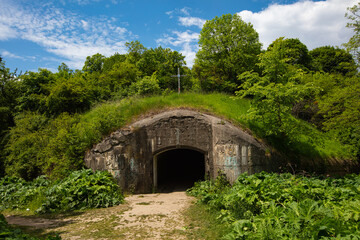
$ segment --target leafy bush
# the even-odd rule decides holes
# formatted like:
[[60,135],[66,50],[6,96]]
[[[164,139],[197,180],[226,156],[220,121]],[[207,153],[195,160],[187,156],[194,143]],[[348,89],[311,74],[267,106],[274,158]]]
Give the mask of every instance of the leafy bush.
[[75,171],[62,181],[56,182],[44,191],[45,201],[40,208],[35,211],[39,213],[44,213],[62,211],[68,211],[80,209],[107,207],[113,206],[123,202],[123,196],[118,185],[114,182],[110,173],[98,171],[94,172],[90,170]]
[[43,213],[69,211],[80,209],[107,207],[119,204],[123,202],[123,196],[119,187],[114,181],[111,175],[107,172],[87,170],[83,170],[73,172],[66,178],[62,180],[53,182],[42,177],[39,177],[30,183],[22,179],[14,177],[6,177],[0,180],[0,210],[9,209],[19,209],[21,210],[28,209],[37,213]]
[[14,177],[10,177],[6,176],[0,180],[0,210],[9,209],[26,209],[30,205],[33,200],[38,199],[46,187],[50,186],[51,182],[43,176],[41,176],[30,182],[26,182],[26,181],[20,178]]
[[219,217],[232,225],[232,232],[225,236],[225,239],[338,239],[360,239],[360,177],[356,175],[350,175],[339,179],[296,176],[289,174],[278,174],[261,173],[253,175],[242,174],[233,185],[220,192],[214,189],[214,184],[209,181],[196,184],[188,193],[198,197],[200,202],[206,202],[210,208],[219,210]]
[[155,95],[160,93],[161,92],[160,89],[158,82],[155,75],[150,76],[152,77],[146,76],[142,79],[141,80],[134,83],[130,86],[130,92],[134,93],[132,94],[135,95],[143,95],[141,96],[150,95]]

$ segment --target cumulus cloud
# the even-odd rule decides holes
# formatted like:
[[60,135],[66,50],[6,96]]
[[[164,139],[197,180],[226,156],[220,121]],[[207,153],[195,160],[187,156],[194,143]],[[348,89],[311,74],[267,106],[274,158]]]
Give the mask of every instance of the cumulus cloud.
[[196,26],[201,29],[202,29],[203,25],[205,24],[206,20],[196,17],[179,17],[179,19],[180,25],[189,27],[192,26]]
[[347,19],[344,16],[347,8],[356,4],[357,0],[330,0],[313,2],[313,1],[306,0],[287,5],[274,4],[260,12],[242,11],[238,13],[244,21],[251,22],[259,34],[260,40],[264,45],[265,48],[276,39],[280,37],[293,38],[297,38],[311,49],[321,46],[330,45],[339,46],[348,41],[352,34],[351,30],[346,28]]
[[72,68],[81,68],[87,56],[99,53],[109,56],[116,52],[125,53],[126,49],[124,45],[127,38],[133,35],[127,29],[119,26],[115,23],[116,19],[109,19],[105,17],[99,18],[87,18],[86,20],[70,12],[65,12],[54,7],[47,6],[47,8],[25,7],[11,3],[6,0],[0,0],[0,35],[0,40],[4,40],[14,38],[18,38],[30,41],[44,47],[46,51],[53,53],[68,60],[64,61]]

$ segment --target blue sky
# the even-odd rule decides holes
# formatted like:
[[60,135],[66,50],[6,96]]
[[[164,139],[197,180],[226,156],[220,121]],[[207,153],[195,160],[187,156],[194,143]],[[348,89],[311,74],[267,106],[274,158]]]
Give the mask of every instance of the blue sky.
[[38,68],[46,68],[54,72],[63,61],[72,69],[81,69],[87,56],[97,53],[109,56],[116,52],[123,53],[127,51],[124,43],[138,39],[146,48],[154,48],[158,46],[168,47],[181,53],[186,57],[187,65],[191,67],[198,49],[198,39],[201,28],[205,21],[227,13],[238,14],[247,22],[251,22],[259,34],[264,49],[278,37],[298,38],[311,49],[327,45],[338,46],[348,41],[352,34],[351,30],[345,28],[347,20],[344,16],[347,7],[355,5],[358,0],[245,0],[121,0],[0,0],[0,53],[10,70],[37,71]]

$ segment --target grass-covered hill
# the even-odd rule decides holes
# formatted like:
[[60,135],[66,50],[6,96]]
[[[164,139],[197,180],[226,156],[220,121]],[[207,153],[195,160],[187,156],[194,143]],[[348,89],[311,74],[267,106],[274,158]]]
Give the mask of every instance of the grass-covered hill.
[[72,115],[64,113],[53,119],[47,118],[43,115],[27,111],[16,118],[17,126],[11,129],[9,143],[6,148],[9,153],[6,162],[6,172],[10,175],[18,175],[26,179],[30,179],[42,174],[46,174],[55,177],[65,176],[69,171],[83,168],[83,159],[85,152],[113,131],[120,128],[133,121],[146,115],[152,114],[174,108],[189,108],[219,116],[230,121],[234,124],[251,131],[259,140],[264,141],[276,151],[287,156],[294,164],[301,159],[310,159],[314,161],[321,161],[328,159],[352,159],[346,146],[303,121],[294,119],[300,131],[292,131],[293,135],[282,138],[265,136],[263,133],[267,131],[267,126],[262,125],[247,117],[250,106],[250,100],[235,98],[229,95],[217,93],[209,94],[186,93],[181,95],[173,94],[164,96],[138,97],[126,98],[122,100],[99,104],[85,113]]

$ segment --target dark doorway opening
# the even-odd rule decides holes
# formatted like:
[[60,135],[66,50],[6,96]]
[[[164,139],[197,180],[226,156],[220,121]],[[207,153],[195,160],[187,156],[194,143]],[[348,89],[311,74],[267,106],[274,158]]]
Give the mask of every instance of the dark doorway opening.
[[162,192],[183,191],[193,186],[196,181],[204,180],[205,170],[205,163],[204,154],[198,151],[193,150],[189,149],[174,149],[162,153],[157,156],[157,187],[158,191]]

